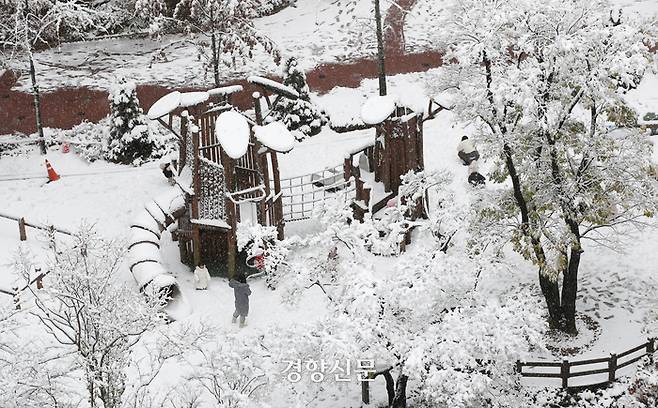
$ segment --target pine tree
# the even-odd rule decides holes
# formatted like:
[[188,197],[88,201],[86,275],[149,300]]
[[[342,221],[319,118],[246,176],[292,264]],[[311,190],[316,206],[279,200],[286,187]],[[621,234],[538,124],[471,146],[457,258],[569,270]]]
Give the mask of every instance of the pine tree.
[[126,164],[133,164],[138,165],[151,158],[161,157],[164,153],[165,146],[164,139],[158,135],[154,135],[148,124],[147,119],[139,105],[139,101],[136,94],[136,86],[134,82],[120,76],[111,88],[109,97],[111,114],[110,119],[110,135],[106,157],[111,161]]
[[286,125],[289,130],[293,131],[297,130],[302,134],[302,138],[318,134],[321,130],[322,126],[328,123],[327,117],[324,111],[315,106],[310,100],[309,91],[305,74],[299,67],[296,58],[292,57],[286,61],[284,68],[284,84],[296,90],[299,94],[299,99],[293,100],[283,98],[276,104],[273,119],[282,121]]

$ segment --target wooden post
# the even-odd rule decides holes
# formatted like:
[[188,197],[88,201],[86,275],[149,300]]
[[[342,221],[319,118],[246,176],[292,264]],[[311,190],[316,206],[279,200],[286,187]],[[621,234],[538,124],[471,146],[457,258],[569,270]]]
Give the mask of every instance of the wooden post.
[[610,358],[608,361],[608,382],[614,382],[615,380],[615,376],[617,368],[617,356],[614,352],[610,354]]
[[[236,269],[236,230],[237,226],[236,213],[236,208],[234,203],[226,196],[225,201],[227,222],[231,228],[228,232],[227,241],[227,263],[229,280],[235,277]],[[229,192],[235,189],[235,182],[234,178],[235,174],[235,163],[226,153],[222,148],[221,155],[221,160],[224,167],[224,172],[226,188]]]
[[[279,241],[284,239],[284,231],[283,212],[282,197],[280,197],[273,201],[274,211],[278,236]],[[281,191],[281,181],[278,163],[277,152],[271,152],[271,158],[272,168],[274,183],[274,196],[278,195]]]
[[[370,404],[370,400],[369,383],[368,381],[363,380],[361,381],[362,395],[362,402],[367,405]],[[367,378],[371,378],[371,374],[369,373]]]
[[[515,366],[515,372],[518,374],[522,374],[522,368],[523,366],[521,361],[519,360],[517,360]],[[431,105],[431,102],[430,103]]]
[[45,274],[41,273],[37,276],[35,283],[36,281],[36,286],[38,290],[43,289],[43,284],[42,280]]
[[654,338],[649,338],[647,344],[646,348],[646,352],[649,358],[650,364],[653,365],[654,363],[654,353],[656,349],[655,348],[655,343],[656,339]]
[[344,159],[344,163],[343,167],[344,173],[344,180],[347,182],[351,178],[352,174],[351,175],[352,165],[352,156],[350,155]]
[[[192,135],[194,171],[193,175],[194,193],[192,200],[191,216],[194,220],[199,218],[199,198],[201,191],[200,169],[199,148],[199,130],[197,126],[191,127]],[[193,263],[195,267],[201,265],[201,243],[200,230],[198,224],[193,223],[192,227],[193,235]]]
[[570,373],[570,367],[569,362],[567,359],[563,359],[561,366],[560,375],[561,375],[562,383],[562,388],[568,388],[568,381]]
[[180,116],[181,116],[181,124],[180,133],[181,139],[179,143],[179,163],[178,172],[180,176],[182,169],[187,163],[187,143],[189,143],[188,128],[188,118],[189,114],[187,111],[183,111]]
[[20,239],[21,241],[25,241],[27,240],[26,231],[25,219],[22,217],[18,220],[19,230]]
[[13,287],[14,296],[13,297],[13,302],[16,310],[21,310],[20,299],[19,287]]

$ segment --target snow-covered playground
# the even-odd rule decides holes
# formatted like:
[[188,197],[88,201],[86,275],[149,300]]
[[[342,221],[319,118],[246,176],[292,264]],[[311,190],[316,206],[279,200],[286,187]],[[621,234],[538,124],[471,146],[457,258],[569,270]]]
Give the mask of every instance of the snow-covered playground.
[[[71,129],[41,128],[42,133],[0,135],[0,348],[0,407],[237,407],[399,408],[554,407],[617,408],[658,407],[658,123],[658,56],[657,6],[650,1],[526,1],[454,0],[438,6],[431,1],[198,0],[167,3],[144,1],[129,5],[146,20],[130,23],[151,31],[150,37],[112,37],[27,52],[44,89],[108,88],[109,116],[96,123],[85,121]],[[430,50],[446,59],[419,72],[378,76],[378,67],[356,87],[338,85],[324,93],[310,88],[304,73],[320,66]],[[386,21],[380,41],[399,35],[403,50],[380,49],[372,15]],[[151,104],[139,104],[139,85],[165,85],[169,90]],[[1,20],[0,47],[26,52],[15,43]],[[35,92],[29,74],[11,86],[11,92]],[[391,33],[391,8],[401,9],[403,32]],[[6,69],[29,72],[29,64],[9,58]],[[80,6],[67,0],[60,3],[67,19]],[[172,22],[178,18],[190,24],[185,31]],[[220,10],[229,17],[217,20],[210,10]],[[23,2],[8,0],[16,14]]]

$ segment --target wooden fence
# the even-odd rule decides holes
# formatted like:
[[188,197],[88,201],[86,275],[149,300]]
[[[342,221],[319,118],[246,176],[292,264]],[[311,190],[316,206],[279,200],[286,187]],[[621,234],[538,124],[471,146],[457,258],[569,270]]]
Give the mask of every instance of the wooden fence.
[[[521,377],[532,378],[552,378],[561,379],[561,386],[564,388],[570,388],[601,385],[608,384],[615,381],[616,377],[617,371],[634,363],[647,356],[653,361],[653,355],[656,350],[656,338],[649,338],[647,342],[618,354],[611,353],[609,357],[598,358],[586,360],[572,361],[565,359],[561,362],[550,362],[546,361],[536,362],[528,362],[516,361],[516,371]],[[601,374],[607,374],[607,380],[569,386],[569,379],[580,377],[599,375]],[[593,368],[592,366],[600,366],[605,365],[605,368]],[[541,371],[533,370],[540,367]],[[577,367],[579,368],[577,371],[572,369]],[[532,369],[529,371],[523,369],[525,368]]]
[[73,233],[65,229],[56,227],[52,225],[44,225],[30,222],[26,221],[24,217],[19,217],[11,215],[0,213],[0,218],[2,218],[18,222],[19,236],[21,241],[27,240],[26,227],[37,229],[49,232],[57,232],[66,235],[73,236]]

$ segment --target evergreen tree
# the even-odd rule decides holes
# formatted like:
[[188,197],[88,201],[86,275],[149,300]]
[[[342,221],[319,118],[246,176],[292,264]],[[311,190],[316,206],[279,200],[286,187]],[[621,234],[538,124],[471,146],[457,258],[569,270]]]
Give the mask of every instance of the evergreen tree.
[[147,160],[153,158],[161,157],[166,153],[165,139],[149,127],[147,119],[139,105],[136,93],[136,86],[134,82],[120,76],[111,88],[109,97],[110,103],[110,134],[106,158],[111,161],[126,164],[133,164],[138,165]]
[[283,98],[275,105],[274,110],[273,119],[282,121],[287,127],[291,131],[297,130],[302,134],[302,138],[308,136],[313,136],[319,133],[323,125],[327,124],[328,120],[325,112],[317,107],[310,101],[309,90],[306,80],[305,73],[300,69],[296,58],[292,57],[286,61],[284,68],[284,85],[288,86],[296,90],[299,94],[299,99],[293,100]]

